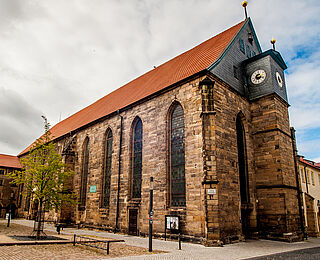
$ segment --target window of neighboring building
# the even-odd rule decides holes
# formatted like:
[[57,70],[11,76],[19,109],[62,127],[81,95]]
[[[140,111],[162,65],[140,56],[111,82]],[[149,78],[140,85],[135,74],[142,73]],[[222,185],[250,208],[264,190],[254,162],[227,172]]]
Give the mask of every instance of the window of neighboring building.
[[105,138],[105,153],[104,179],[103,197],[103,201],[102,206],[105,207],[109,207],[110,199],[111,178],[111,174],[112,154],[112,147],[113,137],[111,129],[108,129]]
[[314,173],[315,172],[311,171],[311,179],[312,185],[315,185]]
[[89,145],[89,139],[87,136],[86,138],[83,145],[82,160],[83,158],[82,165],[81,181],[80,192],[80,199],[79,208],[83,210],[86,204],[87,190],[87,181],[89,169]]
[[307,184],[310,184],[310,181],[309,170],[304,171],[306,172],[306,178]]
[[186,194],[185,171],[185,155],[184,132],[184,113],[183,109],[181,105],[177,103],[173,108],[170,115],[170,192],[171,196],[170,200],[171,202],[171,206],[177,207],[186,206]]
[[302,180],[302,182],[305,183],[305,176],[303,168],[300,169],[300,173]]
[[244,41],[241,39],[239,39],[239,47],[241,51],[241,52],[245,54],[245,52]]
[[143,129],[142,122],[140,118],[136,118],[135,122],[134,123],[133,132],[132,153],[132,198],[141,198],[141,193],[142,173],[142,156],[143,134]]

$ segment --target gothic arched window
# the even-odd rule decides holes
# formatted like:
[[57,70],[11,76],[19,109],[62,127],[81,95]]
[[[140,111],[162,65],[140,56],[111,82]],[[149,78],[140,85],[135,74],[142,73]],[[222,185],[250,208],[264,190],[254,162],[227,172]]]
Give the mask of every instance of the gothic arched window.
[[240,115],[240,114],[237,116],[236,123],[237,140],[238,156],[239,173],[240,185],[240,190],[241,202],[244,203],[249,203],[249,183],[248,176],[247,163],[246,148],[245,133],[243,125]]
[[142,151],[143,131],[142,122],[140,118],[136,118],[136,119],[133,124],[133,128],[132,157],[132,198],[141,198],[141,194],[142,172]]
[[80,201],[79,208],[83,210],[86,204],[87,190],[88,166],[89,166],[89,139],[87,136],[84,142],[82,157],[83,158],[82,165],[81,181],[80,192]]
[[177,207],[186,206],[186,193],[185,170],[185,155],[184,132],[184,113],[183,109],[181,105],[177,103],[173,107],[170,114],[170,177],[170,192],[171,196],[170,200],[171,202],[171,206]]
[[105,148],[104,157],[105,155],[104,161],[105,159],[104,168],[104,172],[103,195],[102,206],[105,207],[109,207],[110,199],[111,178],[111,174],[112,154],[112,149],[113,137],[111,129],[108,129],[105,136],[105,145],[104,150]]

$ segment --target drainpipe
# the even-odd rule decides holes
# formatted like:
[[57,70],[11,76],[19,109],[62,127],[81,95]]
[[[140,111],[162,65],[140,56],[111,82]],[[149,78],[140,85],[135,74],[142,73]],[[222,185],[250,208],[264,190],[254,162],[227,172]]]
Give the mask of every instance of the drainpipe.
[[120,110],[117,111],[119,118],[120,116],[120,132],[119,149],[118,167],[118,180],[117,195],[117,199],[116,216],[116,222],[114,232],[115,233],[119,230],[118,226],[119,210],[119,204],[120,188],[120,184],[121,166],[121,161],[122,147],[122,143],[123,125],[123,116],[120,115]]
[[299,209],[300,223],[300,227],[303,234],[303,238],[307,238],[304,223],[304,215],[302,211],[301,193],[299,178],[299,172],[297,166],[297,152],[295,134],[295,130],[292,126],[290,129],[291,133],[292,145],[293,150],[293,154],[295,169],[296,178],[297,192],[298,203]]

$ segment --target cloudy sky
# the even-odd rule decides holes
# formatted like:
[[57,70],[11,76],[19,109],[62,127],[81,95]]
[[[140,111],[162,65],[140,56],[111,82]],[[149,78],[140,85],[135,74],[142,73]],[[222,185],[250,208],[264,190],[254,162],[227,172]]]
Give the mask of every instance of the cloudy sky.
[[[244,19],[244,13],[239,0],[78,0],[0,0],[0,153],[17,154],[42,134],[44,125],[40,115],[46,115],[51,124],[55,124],[140,75],[217,34]],[[252,20],[263,50],[271,49],[270,38],[276,38],[276,48],[280,51],[288,66],[286,77],[289,99],[291,125],[296,128],[299,153],[304,155],[309,159],[320,161],[320,88],[319,80],[320,72],[320,0],[248,0],[248,13]]]

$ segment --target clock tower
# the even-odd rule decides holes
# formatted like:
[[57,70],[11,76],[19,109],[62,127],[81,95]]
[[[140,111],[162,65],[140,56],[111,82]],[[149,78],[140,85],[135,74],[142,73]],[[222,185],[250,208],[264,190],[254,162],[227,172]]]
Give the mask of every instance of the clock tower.
[[294,154],[287,151],[293,151],[292,144],[294,139],[291,135],[288,112],[288,102],[284,75],[284,71],[287,67],[280,54],[275,49],[266,51],[244,61],[243,66],[248,97],[250,104],[255,164],[255,176],[257,200],[256,199],[257,215],[257,224],[259,231],[263,237],[273,237],[282,238],[288,241],[298,240],[301,235],[297,232],[300,221],[299,211],[298,207],[292,205],[298,205],[297,201],[298,187],[295,170]]
[[274,50],[268,50],[245,61],[244,66],[248,89],[249,100],[252,101],[262,97],[273,93],[276,94],[287,103],[288,103],[285,83],[284,78],[284,71],[287,67],[280,54],[280,53]]

